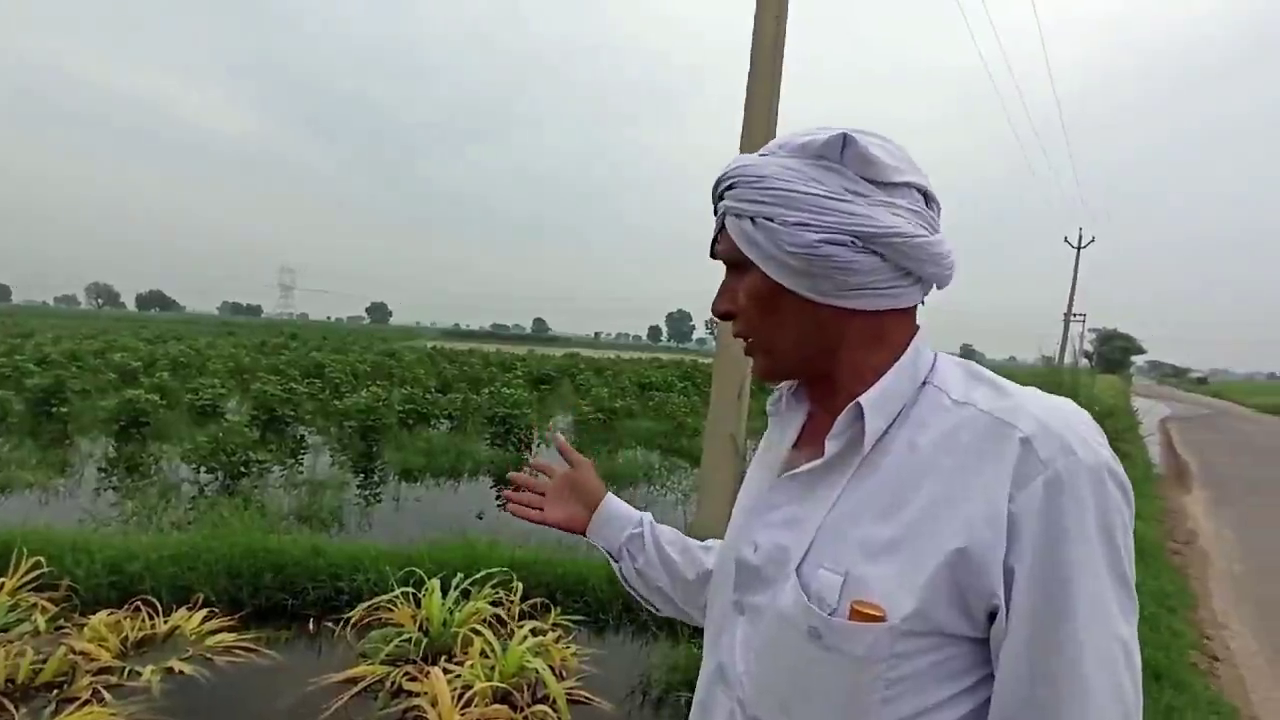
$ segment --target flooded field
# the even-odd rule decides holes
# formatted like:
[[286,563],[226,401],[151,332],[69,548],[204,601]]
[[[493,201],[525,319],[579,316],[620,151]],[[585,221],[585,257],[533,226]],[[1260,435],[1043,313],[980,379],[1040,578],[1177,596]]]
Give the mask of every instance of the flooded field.
[[[318,677],[352,667],[357,661],[350,644],[326,635],[302,635],[287,639],[270,646],[281,658],[264,664],[240,665],[214,669],[208,679],[178,678],[166,681],[164,692],[153,713],[159,720],[317,720],[343,689],[336,687],[313,688]],[[656,646],[624,635],[581,634],[578,641],[593,651],[587,662],[592,671],[585,679],[586,690],[614,705],[611,709],[577,707],[571,716],[576,720],[600,720],[624,718],[632,720],[677,720],[681,716],[674,707],[642,702],[640,685]],[[372,720],[376,715],[372,700],[361,698],[329,716],[339,720]]]
[[[64,527],[83,525],[127,525],[158,529],[181,529],[231,510],[280,530],[305,530],[392,544],[412,544],[431,540],[481,536],[514,542],[553,542],[590,551],[591,546],[580,539],[518,521],[497,508],[495,493],[488,479],[436,480],[408,484],[392,478],[376,488],[360,488],[352,478],[334,469],[322,452],[312,457],[301,475],[278,475],[261,481],[250,495],[236,499],[202,497],[199,475],[180,463],[171,464],[159,475],[115,489],[103,482],[98,470],[102,450],[89,447],[83,449],[71,476],[47,481],[26,489],[0,494],[0,525],[38,525]],[[660,486],[629,481],[616,492],[626,500],[654,514],[660,521],[683,529],[691,512],[691,477],[662,479]]]

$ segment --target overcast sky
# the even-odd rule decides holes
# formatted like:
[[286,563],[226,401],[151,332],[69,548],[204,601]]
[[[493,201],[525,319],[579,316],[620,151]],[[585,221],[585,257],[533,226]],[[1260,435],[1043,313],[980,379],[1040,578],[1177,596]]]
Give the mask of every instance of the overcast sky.
[[[747,0],[485,0],[481,1],[222,0],[218,2],[13,0],[0,4],[0,276],[21,300],[77,291],[92,279],[112,282],[126,295],[159,286],[190,307],[211,308],[227,298],[273,305],[277,267],[296,267],[299,286],[347,294],[298,293],[299,308],[315,315],[358,313],[373,298],[390,303],[398,321],[523,322],[542,314],[558,329],[639,332],[677,306],[704,318],[720,272],[707,257],[710,181],[737,149],[753,4]],[[1098,242],[1085,252],[1078,306],[1092,325],[1115,325],[1144,339],[1153,357],[1205,367],[1280,368],[1277,193],[1280,188],[1279,6],[1260,0],[1041,0],[1039,8],[1085,203],[1076,192],[1029,0],[987,0],[1037,130],[1033,135],[979,0],[962,0],[1028,154],[1015,139],[953,0],[792,2],[780,124],[783,131],[815,125],[860,126],[890,135],[908,148],[936,185],[958,264],[956,284],[928,300],[924,326],[939,349],[970,342],[989,354],[1031,356],[1055,347],[1072,255],[1061,239],[1081,224]]]

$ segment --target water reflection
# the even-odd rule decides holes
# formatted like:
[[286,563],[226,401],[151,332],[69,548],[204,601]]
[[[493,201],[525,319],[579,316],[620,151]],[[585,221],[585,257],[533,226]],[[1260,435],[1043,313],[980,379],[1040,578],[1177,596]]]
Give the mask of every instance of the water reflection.
[[[344,689],[336,687],[313,688],[315,678],[353,666],[358,661],[348,643],[312,635],[294,637],[272,646],[282,659],[265,665],[241,665],[215,669],[208,680],[182,677],[167,681],[155,715],[164,720],[316,720]],[[588,661],[592,671],[585,679],[586,690],[614,704],[613,710],[585,707],[574,709],[574,720],[603,720],[607,718],[628,718],[636,720],[677,720],[675,714],[641,702],[636,688],[655,645],[620,635],[579,633],[579,641],[594,651]],[[366,720],[374,716],[373,703],[364,698],[333,714],[333,718]]]
[[[487,478],[407,484],[392,479],[381,487],[380,497],[368,504],[357,496],[353,479],[336,469],[326,455],[315,452],[299,475],[270,477],[254,495],[251,510],[266,520],[278,519],[282,530],[291,526],[391,544],[411,544],[434,539],[480,536],[514,542],[547,542],[588,549],[587,543],[556,531],[523,523],[498,510]],[[185,526],[198,513],[192,510],[197,494],[193,470],[180,463],[166,463],[163,475],[120,494],[102,486],[96,462],[102,450],[88,447],[79,451],[73,476],[0,496],[0,525],[43,525],[56,526],[140,524],[149,527]],[[683,529],[691,510],[687,499],[691,479],[666,480],[662,486],[636,485],[616,491],[626,500],[654,514],[660,521]]]

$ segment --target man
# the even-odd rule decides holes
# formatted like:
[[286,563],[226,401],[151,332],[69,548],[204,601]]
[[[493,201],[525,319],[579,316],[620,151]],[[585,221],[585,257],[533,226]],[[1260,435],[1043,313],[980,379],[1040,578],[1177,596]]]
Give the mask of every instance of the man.
[[590,462],[557,437],[567,469],[536,460],[530,473],[513,473],[508,509],[513,516],[586,536],[606,553],[629,591],[656,612],[705,627],[704,656],[690,718],[700,720],[1142,720],[1142,699],[1133,542],[1133,495],[1128,479],[1096,422],[1072,401],[1011,383],[976,364],[929,350],[917,332],[916,309],[932,289],[950,284],[953,258],[940,230],[940,206],[926,178],[904,150],[883,136],[856,130],[820,129],[778,138],[757,153],[738,156],[717,179],[712,193],[718,222],[711,253],[725,268],[711,311],[743,340],[757,378],[778,385],[768,404],[768,428],[748,468],[724,540],[694,541],[609,493]]

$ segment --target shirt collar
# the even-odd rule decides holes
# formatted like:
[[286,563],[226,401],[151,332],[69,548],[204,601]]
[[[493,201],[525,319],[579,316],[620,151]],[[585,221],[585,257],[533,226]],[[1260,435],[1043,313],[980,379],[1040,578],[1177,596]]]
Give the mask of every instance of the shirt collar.
[[916,335],[904,353],[892,367],[855,402],[861,409],[863,420],[863,449],[870,449],[888,429],[928,377],[933,367],[936,357],[918,330]]
[[[905,352],[883,376],[839,415],[828,434],[827,445],[829,451],[832,444],[851,439],[860,440],[863,451],[872,447],[887,430],[928,377],[933,367],[936,355],[918,331]],[[789,381],[778,387],[767,403],[767,412],[771,416],[803,409],[807,404],[797,382]]]

